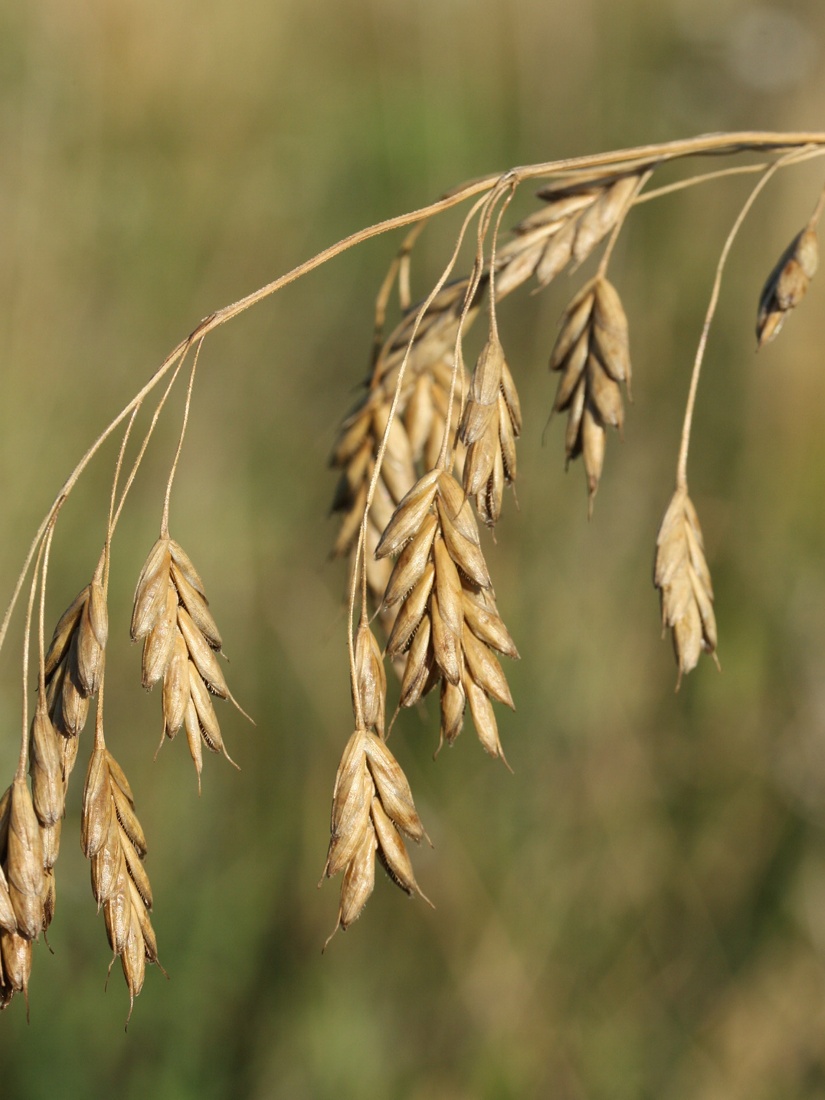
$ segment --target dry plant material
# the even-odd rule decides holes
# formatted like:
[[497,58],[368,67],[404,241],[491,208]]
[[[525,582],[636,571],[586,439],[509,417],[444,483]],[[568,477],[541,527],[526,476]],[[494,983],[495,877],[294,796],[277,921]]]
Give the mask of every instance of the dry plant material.
[[174,738],[181,726],[185,726],[189,750],[196,769],[199,787],[202,768],[202,744],[215,753],[221,752],[232,763],[224,743],[211,697],[232,698],[217,658],[222,646],[222,638],[208,605],[202,580],[188,556],[176,541],[165,535],[158,539],[150,552],[141,572],[134,597],[131,630],[132,640],[144,642],[141,667],[143,688],[149,689],[162,680],[162,706],[165,737]]
[[411,707],[441,682],[441,742],[453,743],[462,728],[465,707],[468,697],[477,734],[487,753],[504,759],[490,698],[513,708],[513,699],[494,649],[511,657],[519,657],[515,646],[496,610],[491,579],[481,548],[477,523],[468,496],[450,473],[437,469],[421,478],[397,508],[376,549],[378,558],[398,554],[385,597],[385,608],[398,607],[386,650],[392,659],[406,656],[401,689],[400,706]]
[[[447,286],[433,299],[416,330],[419,308],[409,308],[401,322],[379,349],[367,388],[356,409],[345,419],[332,452],[331,464],[342,471],[331,508],[343,517],[333,549],[333,556],[353,555],[365,509],[367,496],[381,441],[390,422],[385,455],[376,481],[373,499],[367,516],[366,543],[367,582],[375,606],[379,606],[390,575],[390,562],[375,557],[375,548],[394,511],[423,471],[435,467],[450,417],[450,431],[454,433],[458,425],[459,409],[455,404],[451,411],[449,397],[453,371],[453,353],[462,309],[470,282],[464,280]],[[394,418],[390,421],[390,413],[401,368],[406,356],[407,366]],[[458,384],[467,385],[463,375]]]
[[561,373],[553,408],[555,412],[567,411],[568,415],[565,443],[567,462],[582,456],[587,478],[590,510],[599,485],[604,461],[606,427],[622,430],[624,415],[620,384],[630,385],[631,371],[627,320],[617,291],[605,277],[600,276],[585,285],[566,308],[550,360],[550,369]]
[[41,834],[30,791],[23,775],[19,771],[13,782],[0,799],[0,1009],[7,1007],[16,993],[23,993],[28,1007],[28,983],[31,971],[32,943],[49,924],[49,886],[44,867]]
[[[137,581],[131,624],[131,638],[142,643],[141,678],[144,688],[160,685],[164,740],[184,728],[200,784],[203,748],[227,754],[213,699],[232,699],[220,662],[222,639],[196,567],[169,533],[170,495],[184,440],[201,343],[216,328],[348,248],[389,229],[409,229],[378,295],[370,368],[360,398],[340,428],[330,459],[340,476],[331,510],[341,518],[332,554],[350,559],[348,651],[353,729],[336,774],[325,876],[343,876],[336,931],[355,922],[374,888],[376,860],[405,893],[421,895],[406,844],[427,839],[407,780],[388,744],[386,658],[398,672],[396,716],[439,689],[440,745],[457,740],[468,707],[481,745],[493,758],[504,758],[493,704],[514,705],[501,657],[518,658],[518,651],[499,613],[480,533],[501,521],[504,489],[515,484],[522,410],[514,378],[524,366],[509,361],[498,329],[498,305],[532,278],[541,289],[593,257],[597,263],[564,312],[549,364],[558,377],[553,411],[566,413],[565,448],[567,463],[582,456],[591,512],[603,469],[607,428],[622,430],[631,374],[628,319],[608,271],[616,241],[637,203],[723,176],[730,170],[689,174],[652,192],[647,186],[663,164],[691,166],[693,158],[754,154],[759,180],[741,207],[723,248],[693,367],[677,461],[676,490],[658,532],[654,577],[665,628],[671,630],[680,679],[718,645],[712,587],[699,523],[687,490],[687,463],[700,368],[731,244],[757,196],[778,170],[825,154],[825,133],[714,135],[523,167],[463,184],[431,205],[360,231],[247,297],[209,315],[180,343],[94,442],[63,485],[36,533],[0,629],[0,647],[28,578],[29,592],[23,640],[20,764],[0,801],[0,1009],[28,990],[33,945],[56,911],[55,874],[68,787],[92,699],[96,699],[95,738],[83,794],[80,841],[91,866],[93,892],[134,1005],[148,963],[159,964],[151,920],[152,892],[144,864],[146,844],[129,783],[103,742],[103,688],[109,627],[107,604],[112,539],[159,417],[190,351],[194,349],[178,447],[166,484],[160,532]],[[91,579],[62,614],[47,647],[43,630],[49,556],[58,516],[88,464],[122,425],[122,441],[114,471],[103,552]],[[817,267],[816,226],[825,203],[824,190],[811,217],[780,258],[761,292],[757,324],[758,345],[769,342],[804,296]],[[418,306],[411,291],[412,257],[418,236],[442,211],[469,206],[449,262]],[[540,206],[518,221],[508,240],[501,240],[503,218],[519,186],[535,183]],[[464,340],[482,309],[488,313],[488,334],[468,378]],[[150,396],[156,403],[130,469],[130,434]],[[38,654],[34,714],[28,715],[34,635]],[[384,335],[390,300],[397,293],[399,318]],[[473,257],[464,269],[466,242],[475,242]]]
[[375,858],[379,860],[391,879],[410,896],[417,894],[432,905],[418,886],[402,834],[417,843],[423,838],[429,840],[414,805],[411,790],[402,769],[382,739],[366,729],[357,729],[347,743],[336,774],[331,813],[330,840],[324,875],[328,877],[344,872],[337,924],[327,944],[339,927],[344,931],[358,918],[373,889]]
[[91,862],[92,890],[99,909],[103,909],[107,935],[114,959],[120,958],[130,997],[130,1018],[135,998],[143,988],[146,962],[159,965],[156,940],[149,916],[153,902],[151,888],[143,863],[146,852],[146,839],[134,809],[134,797],[126,777],[99,737],[90,760],[84,790],[81,823],[81,843],[85,855]]
[[663,627],[671,630],[674,649],[678,666],[677,689],[683,675],[693,670],[702,652],[716,654],[717,635],[711,578],[705,557],[702,534],[696,512],[685,487],[679,487],[674,494],[659,528],[653,581],[660,594]]
[[815,228],[810,224],[797,235],[783,253],[768,278],[760,296],[756,329],[758,344],[760,348],[778,334],[788,313],[800,304],[818,267],[818,244]]
[[540,286],[547,286],[571,263],[577,267],[587,259],[596,247],[616,226],[638,189],[643,173],[635,172],[630,174],[585,178],[576,183],[551,185],[539,191],[538,195],[546,205],[520,222],[514,231],[515,239],[499,250],[496,292],[502,297],[510,293],[533,275]]
[[70,739],[76,738],[85,725],[89,710],[89,701],[98,691],[108,633],[108,613],[102,582],[103,565],[101,561],[91,583],[82,590],[58,621],[45,660],[45,676],[49,716],[57,732]]
[[467,448],[463,474],[463,484],[467,495],[473,498],[479,515],[489,527],[495,526],[501,515],[504,486],[514,484],[516,476],[516,440],[521,433],[522,415],[517,390],[504,356],[504,351],[497,334],[491,334],[481,353],[474,369],[468,397],[458,435]]

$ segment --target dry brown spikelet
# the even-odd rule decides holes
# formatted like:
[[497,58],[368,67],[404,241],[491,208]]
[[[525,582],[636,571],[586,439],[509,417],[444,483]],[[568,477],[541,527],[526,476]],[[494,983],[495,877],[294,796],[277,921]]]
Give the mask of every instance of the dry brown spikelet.
[[45,828],[53,826],[63,817],[65,803],[65,784],[63,774],[63,759],[58,736],[49,717],[46,699],[42,696],[38,698],[35,714],[31,726],[29,760],[32,788],[33,805],[40,825]]
[[98,690],[103,664],[103,657],[108,637],[108,614],[102,584],[102,563],[97,566],[92,582],[81,591],[58,622],[45,658],[46,697],[49,716],[56,731],[67,738],[74,738],[80,733],[87,719],[90,699]]
[[495,526],[501,513],[504,486],[514,483],[516,475],[516,456],[515,441],[520,434],[522,423],[520,404],[516,388],[497,335],[491,334],[476,363],[459,431],[460,438],[467,448],[463,474],[463,482],[466,493],[475,500],[478,513],[488,526]]
[[28,984],[31,972],[32,956],[32,941],[17,933],[3,929],[0,933],[0,1009],[6,1008],[15,994],[22,992],[26,1002],[28,1019]]
[[622,430],[624,416],[620,382],[630,386],[631,372],[627,320],[617,292],[605,277],[598,276],[583,287],[570,303],[564,313],[559,333],[550,358],[550,369],[561,373],[554,404],[554,411],[568,411],[565,445],[567,463],[581,455],[584,461],[591,510],[602,472],[605,448],[605,431],[608,426]]
[[356,729],[345,747],[336,776],[331,813],[331,833],[324,875],[330,877],[343,871],[342,889],[336,926],[325,944],[324,949],[339,927],[344,931],[357,919],[373,889],[375,857],[379,859],[394,882],[411,895],[416,893],[431,904],[417,884],[401,833],[418,842],[427,836],[414,805],[410,788],[402,769],[382,739],[366,729]]
[[638,188],[640,177],[638,173],[604,177],[584,177],[574,182],[554,183],[539,191],[538,195],[547,205],[522,220],[514,229],[514,238],[499,249],[497,254],[496,297],[504,297],[534,275],[540,286],[546,286],[570,264],[579,266],[615,226]]
[[380,737],[384,736],[385,722],[387,682],[385,669],[379,645],[367,623],[362,619],[356,632],[354,650],[356,681],[364,727],[368,729],[374,729]]
[[677,690],[683,675],[695,667],[702,651],[715,655],[717,640],[711,579],[704,552],[702,533],[696,512],[684,486],[676,490],[666,511],[658,533],[653,583],[660,593],[663,628],[671,629],[678,669]]
[[158,539],[150,551],[139,576],[134,599],[130,632],[134,641],[143,640],[141,675],[143,686],[149,688],[162,680],[162,707],[165,737],[174,738],[181,726],[185,725],[189,750],[196,769],[199,786],[202,767],[202,743],[212,752],[221,752],[233,763],[226,750],[210,695],[233,700],[216,655],[221,650],[222,638],[208,604],[202,579],[187,554],[175,540],[166,535]]
[[143,862],[146,852],[145,837],[134,810],[134,798],[125,774],[102,742],[98,740],[91,755],[84,789],[81,824],[81,842],[84,853],[90,861],[93,893],[99,909],[103,908],[107,936],[115,958],[120,958],[130,997],[130,1017],[135,998],[142,989],[146,961],[158,965],[157,946],[149,915],[152,908],[152,892]]
[[26,939],[32,940],[38,937],[44,926],[43,902],[45,891],[42,841],[39,824],[27,783],[23,775],[17,775],[12,785],[9,809],[5,870],[9,888],[9,893],[17,924],[17,932]]
[[815,229],[809,225],[796,236],[780,257],[765,283],[760,296],[756,329],[758,349],[771,340],[779,333],[788,313],[801,302],[818,267],[818,243]]
[[[493,650],[518,658],[518,652],[495,607],[491,581],[480,544],[477,521],[466,493],[449,472],[435,469],[420,479],[398,506],[375,552],[384,555],[399,554],[385,596],[385,611],[396,611],[386,649],[391,658],[405,658],[401,687],[400,706],[411,707],[441,681],[441,742],[452,743],[460,732],[470,683],[471,711],[483,747],[493,755],[504,759],[489,698],[514,706],[506,679]],[[479,701],[478,692],[485,696],[486,704]]]
[[[442,287],[428,308],[413,341],[373,500],[367,517],[366,568],[369,593],[379,607],[390,575],[390,562],[373,554],[392,514],[422,472],[433,468],[437,463],[449,417],[451,435],[458,427],[459,403],[449,399],[460,316],[470,281],[465,279]],[[399,373],[411,340],[419,307],[412,307],[379,349],[365,393],[342,426],[332,452],[331,465],[342,471],[331,509],[343,515],[332,555],[336,556],[351,554],[359,533],[377,455],[395,394]],[[463,369],[457,378],[460,391],[467,385]],[[474,305],[464,322],[466,328],[477,310]],[[456,455],[457,468],[462,467],[463,447]]]

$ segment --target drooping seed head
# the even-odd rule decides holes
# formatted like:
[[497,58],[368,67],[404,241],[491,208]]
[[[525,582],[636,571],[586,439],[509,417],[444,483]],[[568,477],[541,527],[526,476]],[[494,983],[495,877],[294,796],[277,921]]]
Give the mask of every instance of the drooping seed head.
[[683,675],[695,667],[702,652],[715,654],[717,639],[711,579],[705,557],[701,530],[696,512],[685,488],[678,488],[674,494],[659,528],[653,581],[660,594],[663,628],[671,628],[678,669],[677,689]]

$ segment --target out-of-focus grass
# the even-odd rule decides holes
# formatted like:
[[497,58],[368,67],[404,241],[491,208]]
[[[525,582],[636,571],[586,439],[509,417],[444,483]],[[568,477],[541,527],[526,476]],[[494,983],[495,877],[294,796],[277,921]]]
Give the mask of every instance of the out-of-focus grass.
[[[587,525],[581,470],[562,475],[559,423],[539,442],[553,391],[544,367],[568,287],[502,306],[501,328],[527,411],[518,494],[489,553],[500,606],[524,657],[509,673],[519,711],[500,719],[513,777],[484,757],[470,730],[433,765],[435,713],[405,715],[393,737],[436,850],[415,852],[418,878],[438,907],[434,913],[380,881],[361,921],[319,956],[338,904],[336,883],[318,891],[332,778],[350,727],[340,569],[327,563],[328,446],[368,362],[372,298],[395,242],[378,241],[330,265],[210,338],[203,350],[190,431],[173,500],[172,531],[199,564],[227,643],[230,685],[258,722],[252,729],[223,707],[223,728],[240,774],[210,757],[200,800],[183,744],[166,745],[154,763],[160,699],[143,695],[126,631],[133,581],[156,532],[180,404],[163,421],[114,544],[106,733],[131,779],[148,839],[160,951],[171,980],[151,971],[125,1037],[126,998],[117,966],[104,995],[107,948],[76,839],[83,764],[75,774],[61,852],[52,954],[36,948],[30,1025],[18,1000],[0,1022],[2,1096],[341,1097],[775,1098],[822,1093],[825,786],[822,377],[819,285],[778,341],[753,362],[752,312],[763,276],[807,214],[820,184],[813,167],[775,182],[734,252],[699,400],[691,480],[715,576],[723,674],[706,661],[673,697],[674,670],[648,579],[653,540],[672,482],[682,401],[716,255],[744,192],[734,180],[638,211],[613,268],[631,318],[636,383],[623,446],[612,437],[594,519]],[[31,531],[86,445],[194,322],[361,225],[424,203],[458,180],[514,164],[713,129],[818,126],[824,18],[813,0],[787,13],[750,4],[365,1],[336,5],[125,2],[68,5],[36,0],[0,9],[0,301],[1,584],[9,592]],[[90,469],[61,518],[50,577],[52,619],[88,579],[102,540],[112,448]],[[17,754],[19,622],[0,665],[0,764],[9,778]],[[422,293],[452,241],[430,234],[423,244]]]

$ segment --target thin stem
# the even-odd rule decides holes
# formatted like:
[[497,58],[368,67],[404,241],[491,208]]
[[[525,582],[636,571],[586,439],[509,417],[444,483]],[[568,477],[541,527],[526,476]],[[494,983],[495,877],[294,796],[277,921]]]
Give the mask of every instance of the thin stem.
[[46,539],[40,543],[36,559],[30,587],[25,619],[22,660],[22,713],[21,722],[22,726],[21,745],[16,778],[23,778],[28,764],[28,699],[29,655],[34,604],[40,577],[41,565],[46,545],[50,542],[50,535],[54,527],[53,521],[49,526]]
[[717,306],[724,268],[731,248],[740,228],[756,199],[772,177],[788,158],[780,158],[765,169],[762,176],[753,189],[738,214],[724,244],[717,266],[710,299],[699,341],[694,362],[682,430],[677,466],[676,485],[677,489],[687,489],[687,464],[693,416],[700,374],[710,328]]
[[807,224],[807,228],[814,229],[816,226],[825,207],[825,185],[820,193],[818,200]]
[[161,526],[161,537],[168,537],[168,522],[171,491],[181,453],[186,431],[191,404],[194,381],[201,349],[203,342],[203,337],[198,342],[188,384],[181,430],[177,448],[168,479],[164,501]]
[[118,522],[128,494],[130,490],[161,413],[184,363],[183,358],[177,365],[155,410],[150,424],[123,489],[111,524],[112,534]]
[[[449,443],[452,434],[453,408],[458,379],[462,378],[462,390],[459,414],[460,418],[464,405],[463,381],[464,377],[463,333],[468,315],[484,273],[484,242],[489,229],[495,204],[503,191],[508,193],[497,218],[489,268],[490,282],[490,313],[491,335],[497,338],[497,325],[494,302],[495,241],[504,211],[512,199],[517,182],[509,173],[484,201],[483,213],[479,219],[477,249],[473,267],[459,318],[456,335],[444,433],[437,465],[446,468]],[[453,440],[453,449],[457,448],[458,438],[457,434]]]
[[[694,186],[735,176],[760,173],[769,166],[766,162],[762,161],[754,164],[733,166],[715,171],[691,176],[657,188],[651,189],[636,197],[633,206],[639,206],[654,200],[685,190]],[[797,157],[793,158],[792,163],[797,164],[825,155],[825,149],[819,148],[814,148],[803,152]]]
[[452,433],[452,413],[458,377],[461,377],[463,387],[463,330],[482,276],[483,268],[483,240],[482,225],[490,223],[487,215],[494,196],[488,196],[475,203],[465,219],[456,249],[456,253],[471,219],[481,209],[484,213],[479,218],[479,240],[472,270],[465,293],[457,325],[450,384],[444,430],[437,463],[438,468],[446,469],[449,444]]
[[489,267],[490,290],[489,295],[491,337],[497,340],[498,336],[495,289],[496,255],[498,237],[503,216],[515,194],[517,183],[513,181],[499,209],[497,216],[491,244]]
[[39,699],[45,698],[45,606],[46,584],[48,565],[55,525],[53,522],[49,527],[44,540],[44,546],[40,589],[38,635],[39,669],[38,680]]

